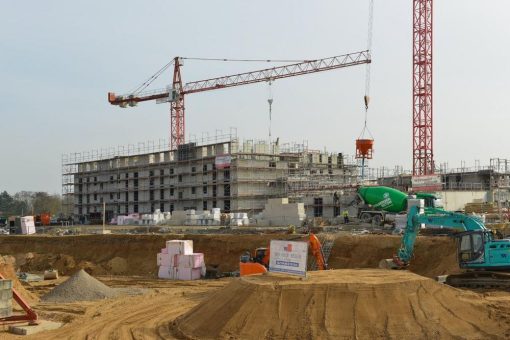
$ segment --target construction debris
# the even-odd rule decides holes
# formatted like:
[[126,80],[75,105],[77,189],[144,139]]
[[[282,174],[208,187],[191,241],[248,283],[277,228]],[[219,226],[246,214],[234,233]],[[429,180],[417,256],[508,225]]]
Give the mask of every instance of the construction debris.
[[44,273],[44,277],[43,275],[44,280],[53,280],[58,279],[58,270],[51,269],[49,270],[45,270]]
[[29,335],[36,334],[40,332],[58,329],[58,328],[62,327],[63,323],[44,320],[39,320],[37,325],[21,325],[9,326],[9,332],[14,334],[21,335]]

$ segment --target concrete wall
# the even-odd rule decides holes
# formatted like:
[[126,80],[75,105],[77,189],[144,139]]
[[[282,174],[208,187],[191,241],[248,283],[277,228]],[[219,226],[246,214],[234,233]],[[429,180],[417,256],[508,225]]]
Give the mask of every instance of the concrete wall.
[[475,202],[483,202],[487,201],[487,191],[444,191],[436,193],[443,201],[444,208],[449,211],[464,210],[465,204]]

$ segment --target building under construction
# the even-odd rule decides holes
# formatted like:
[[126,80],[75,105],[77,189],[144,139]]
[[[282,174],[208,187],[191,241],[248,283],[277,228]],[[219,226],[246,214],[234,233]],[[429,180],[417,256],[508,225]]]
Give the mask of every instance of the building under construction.
[[107,219],[130,213],[150,213],[158,209],[162,211],[187,210],[208,210],[219,207],[223,212],[246,212],[251,215],[261,212],[268,198],[285,197],[304,202],[308,216],[334,217],[340,215],[339,193],[354,187],[357,181],[358,169],[355,162],[342,154],[308,149],[307,142],[286,144],[275,142],[248,140],[240,141],[232,131],[227,135],[204,138],[181,145],[176,150],[170,151],[165,141],[144,143],[138,145],[65,155],[62,159],[62,183],[66,213],[80,220],[88,220],[101,215],[104,205]]

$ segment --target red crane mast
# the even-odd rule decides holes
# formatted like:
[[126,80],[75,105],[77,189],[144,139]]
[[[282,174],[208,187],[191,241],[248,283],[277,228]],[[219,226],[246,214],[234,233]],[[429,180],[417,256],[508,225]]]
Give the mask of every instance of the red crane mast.
[[371,63],[370,52],[369,50],[315,60],[311,60],[249,72],[190,82],[183,84],[181,74],[181,57],[175,57],[173,62],[174,66],[173,85],[169,88],[145,92],[136,92],[117,96],[114,92],[108,92],[108,101],[113,105],[119,105],[120,107],[135,106],[140,102],[155,100],[158,103],[171,102],[171,108],[170,149],[175,149],[185,142],[185,95],[190,94],[268,81],[347,67]]
[[432,62],[433,50],[433,25],[432,0],[413,0],[413,175],[417,176],[434,174],[435,170],[433,154],[433,66]]

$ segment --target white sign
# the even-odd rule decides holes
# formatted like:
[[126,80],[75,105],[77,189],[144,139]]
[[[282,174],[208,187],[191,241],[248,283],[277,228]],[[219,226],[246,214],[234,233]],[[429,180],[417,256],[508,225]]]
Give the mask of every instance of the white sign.
[[302,242],[278,240],[271,240],[270,247],[270,251],[269,272],[276,272],[286,273],[294,275],[306,276],[308,248],[308,242]]
[[413,190],[418,191],[440,191],[442,188],[441,176],[439,175],[426,175],[422,176],[413,176],[412,179],[412,186]]
[[216,156],[215,161],[215,167],[218,169],[222,169],[230,167],[231,162],[232,158],[231,155],[223,155],[219,156]]

